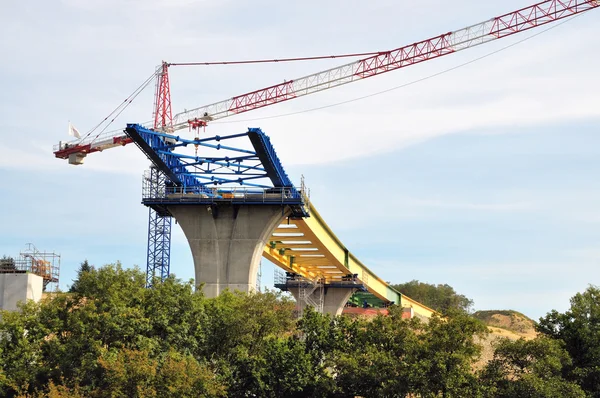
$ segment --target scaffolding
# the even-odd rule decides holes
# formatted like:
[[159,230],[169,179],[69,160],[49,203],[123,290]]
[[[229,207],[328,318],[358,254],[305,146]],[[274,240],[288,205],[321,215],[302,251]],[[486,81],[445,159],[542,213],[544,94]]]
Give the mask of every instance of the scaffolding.
[[39,251],[32,243],[27,243],[25,250],[21,251],[17,259],[9,258],[4,258],[0,260],[0,273],[31,273],[43,277],[43,288],[45,292],[54,292],[58,290],[61,257],[59,254],[52,252]]
[[319,313],[323,313],[324,301],[324,284],[322,279],[312,281],[302,278],[303,279],[298,286],[298,317],[301,317],[306,307],[313,307],[314,310]]
[[297,304],[296,309],[298,318],[302,317],[304,310],[308,307],[312,307],[317,313],[323,313],[324,306],[325,286],[325,281],[322,277],[312,280],[291,272],[285,272],[275,268],[274,281],[276,287],[284,291],[296,291]]

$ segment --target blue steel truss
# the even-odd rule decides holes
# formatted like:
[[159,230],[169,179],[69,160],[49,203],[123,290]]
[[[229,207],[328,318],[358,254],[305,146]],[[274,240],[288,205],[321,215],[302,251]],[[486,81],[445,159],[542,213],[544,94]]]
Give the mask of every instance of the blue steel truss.
[[[163,280],[170,274],[170,253],[171,215],[168,210],[168,204],[192,204],[205,203],[214,205],[220,201],[234,202],[249,204],[278,204],[291,206],[293,217],[308,217],[308,199],[305,193],[295,187],[286,173],[268,136],[258,128],[250,128],[246,133],[198,138],[192,140],[161,132],[154,131],[137,124],[128,124],[125,132],[153,164],[145,176],[142,202],[150,208],[149,213],[147,272],[147,285],[151,286],[154,280]],[[253,150],[222,144],[227,141],[237,139],[246,137],[250,140]],[[226,152],[225,156],[198,156],[198,147],[214,153],[220,151]],[[196,149],[195,154],[175,152],[186,147]],[[233,186],[243,186],[245,190],[242,195]]]
[[[169,178],[171,186],[180,187],[180,192],[213,195],[214,191],[208,187],[238,185],[247,187],[268,188],[274,187],[296,189],[284,169],[270,141],[269,137],[258,128],[251,128],[245,133],[222,136],[215,136],[190,140],[177,136],[151,130],[136,124],[127,124],[126,132],[152,162],[160,170]],[[177,148],[194,147],[209,148],[217,151],[223,150],[234,154],[231,156],[201,156],[174,152]],[[224,145],[223,141],[236,139],[242,137],[248,137],[254,148],[253,150]]]

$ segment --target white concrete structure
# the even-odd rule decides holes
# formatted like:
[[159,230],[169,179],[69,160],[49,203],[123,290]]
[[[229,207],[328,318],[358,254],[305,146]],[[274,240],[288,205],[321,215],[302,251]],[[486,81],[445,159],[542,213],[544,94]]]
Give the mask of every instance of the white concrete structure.
[[248,292],[255,290],[257,274],[264,248],[272,232],[282,221],[289,212],[289,208],[278,205],[253,206],[249,205],[223,205],[213,210],[209,205],[172,205],[168,208],[178,222],[187,238],[191,249],[195,267],[195,279],[196,285],[204,284],[204,294],[209,298],[216,297],[224,290]]
[[[356,290],[352,288],[339,288],[327,287],[323,297],[323,313],[329,314],[333,316],[337,316],[342,314],[345,305],[348,301],[350,297]],[[291,287],[289,290],[298,303],[300,301],[300,289]],[[314,291],[310,296],[314,296],[313,300],[317,301],[318,291]]]
[[0,309],[12,311],[17,310],[17,303],[29,300],[40,301],[42,297],[43,287],[43,277],[30,273],[0,273]]

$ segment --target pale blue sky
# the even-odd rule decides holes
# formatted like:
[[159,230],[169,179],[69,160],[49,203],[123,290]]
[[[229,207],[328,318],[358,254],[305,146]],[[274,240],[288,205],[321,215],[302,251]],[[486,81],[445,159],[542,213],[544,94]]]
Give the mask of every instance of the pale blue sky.
[[[476,309],[515,309],[537,318],[552,309],[566,310],[569,297],[591,284],[600,284],[600,193],[595,178],[600,171],[598,124],[600,113],[598,105],[600,54],[600,11],[596,10],[530,40],[459,69],[409,87],[337,107],[280,118],[271,117],[360,97],[426,77],[495,51],[528,35],[511,38],[337,89],[262,109],[211,125],[208,132],[218,134],[244,131],[248,126],[259,127],[269,134],[291,177],[297,182],[304,173],[316,207],[345,244],[366,264],[385,279],[396,283],[416,279],[432,283],[447,283],[474,300]],[[146,79],[163,59],[173,62],[304,56],[390,49],[471,24],[531,4],[528,0],[482,2],[471,0],[417,2],[399,1],[337,1],[321,2],[149,0],[114,1],[65,0],[55,1],[3,2],[0,17],[3,94],[0,98],[0,224],[0,254],[16,255],[27,242],[62,253],[61,287],[67,288],[83,258],[98,266],[119,260],[126,266],[145,265],[147,209],[140,205],[141,175],[149,162],[134,148],[120,148],[87,157],[85,166],[75,167],[53,158],[52,145],[65,138],[69,119],[83,132],[95,125]],[[192,108],[341,64],[335,60],[310,63],[228,67],[171,68],[174,111]],[[184,236],[176,226],[173,237],[172,272],[183,278],[193,277],[193,264]],[[115,127],[150,119],[153,96],[150,89],[116,122]],[[272,267],[263,265],[263,283],[272,284]]]

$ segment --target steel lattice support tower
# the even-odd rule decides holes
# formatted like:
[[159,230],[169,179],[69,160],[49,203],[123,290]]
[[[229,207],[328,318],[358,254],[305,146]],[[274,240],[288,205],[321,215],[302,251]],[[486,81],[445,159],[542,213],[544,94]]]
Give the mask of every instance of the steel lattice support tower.
[[169,276],[170,268],[170,248],[171,226],[171,217],[167,216],[161,216],[151,208],[149,208],[148,243],[146,284],[147,287],[152,287],[156,277],[162,281]]
[[[170,215],[162,215],[157,212],[153,208],[149,207],[147,260],[146,286],[151,288],[157,278],[162,281],[170,275],[170,259],[171,227],[172,221]],[[164,195],[167,177],[159,170],[152,166],[149,171],[146,171],[144,188],[151,190],[148,194],[154,197],[159,197]]]
[[[171,218],[171,215],[162,215],[156,212],[153,208],[149,207],[148,235],[147,256],[147,266],[146,283],[147,287],[151,287],[153,283],[154,278],[159,278],[162,282],[170,273]],[[168,73],[168,64],[164,61],[157,71],[157,79],[155,96],[154,119],[154,130],[168,130],[172,125],[172,114],[170,88]],[[157,190],[164,190],[166,178],[159,170],[151,167],[150,172],[151,185]]]

